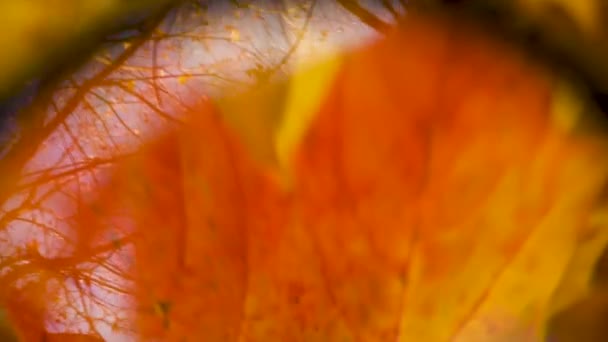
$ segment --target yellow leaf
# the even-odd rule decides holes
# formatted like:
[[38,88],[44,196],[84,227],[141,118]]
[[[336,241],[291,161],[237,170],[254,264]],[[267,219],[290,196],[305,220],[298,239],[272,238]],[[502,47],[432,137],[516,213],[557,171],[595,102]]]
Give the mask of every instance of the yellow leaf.
[[317,113],[320,106],[331,85],[336,73],[340,66],[340,59],[337,55],[329,58],[313,67],[308,66],[300,60],[296,61],[297,65],[288,85],[289,89],[286,100],[283,117],[276,134],[276,152],[279,163],[283,172],[287,172],[284,176],[289,177],[289,166],[292,161],[293,153],[299,142]]
[[569,16],[583,32],[592,34],[598,31],[600,23],[601,6],[600,2],[603,0],[580,0],[576,1],[568,0],[518,0],[519,5],[534,16],[540,16],[551,15],[551,13],[546,13],[554,10],[559,9]]

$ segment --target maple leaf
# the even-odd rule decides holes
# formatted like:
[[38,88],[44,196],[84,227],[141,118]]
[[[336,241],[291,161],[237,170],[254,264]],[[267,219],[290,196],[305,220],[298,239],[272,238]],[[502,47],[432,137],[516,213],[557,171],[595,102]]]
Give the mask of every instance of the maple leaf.
[[[165,134],[116,166],[109,184],[101,185],[89,211],[76,218],[76,257],[86,261],[99,250],[107,252],[118,246],[114,240],[106,247],[95,242],[108,226],[103,224],[119,208],[129,219],[129,228],[123,232],[132,251],[125,276],[135,304],[130,316],[139,339],[234,341],[541,341],[548,317],[560,306],[587,291],[584,286],[595,255],[580,255],[592,240],[595,251],[606,245],[605,227],[588,224],[598,212],[598,197],[606,181],[605,140],[578,133],[576,106],[553,97],[558,78],[508,47],[455,22],[411,17],[386,39],[310,72],[311,78],[295,76],[287,88],[284,113],[269,115],[273,110],[249,101],[224,103],[208,100],[195,107],[186,126]],[[18,312],[45,315],[46,305],[11,307]],[[255,126],[247,126],[255,109],[269,116]]]

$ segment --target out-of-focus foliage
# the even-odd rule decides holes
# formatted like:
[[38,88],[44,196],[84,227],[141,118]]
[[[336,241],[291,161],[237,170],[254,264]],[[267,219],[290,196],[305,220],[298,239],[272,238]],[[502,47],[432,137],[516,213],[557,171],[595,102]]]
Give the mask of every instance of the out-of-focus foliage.
[[[579,132],[582,107],[562,90],[560,78],[462,22],[410,17],[386,39],[310,71],[312,78],[295,77],[282,85],[288,101],[268,101],[264,91],[227,104],[208,98],[189,108],[185,123],[114,164],[109,176],[86,188],[62,189],[78,200],[63,211],[71,215],[62,232],[53,244],[34,241],[15,248],[14,261],[7,259],[3,280],[10,280],[12,295],[6,299],[13,320],[25,340],[39,340],[49,326],[69,326],[83,320],[77,330],[95,336],[97,324],[110,325],[113,331],[141,339],[249,341],[543,341],[547,320],[562,305],[587,293],[591,270],[601,248],[594,248],[589,259],[585,247],[606,245],[605,224],[594,219],[604,213],[601,191],[607,180],[606,139]],[[244,130],[255,105],[277,112],[257,124],[258,135]],[[86,303],[99,300],[107,308],[120,305],[129,314],[123,317],[95,314]],[[98,297],[92,286],[120,293],[120,301]],[[299,98],[314,94],[310,102],[301,103]],[[403,44],[417,49],[403,50]]]
[[602,92],[608,93],[608,2],[601,0],[582,0],[578,1],[558,0],[516,0],[515,4],[524,19],[528,18],[540,28],[540,35],[544,37],[545,43],[554,46],[557,52],[568,56],[580,71],[584,72],[589,81]]
[[[224,340],[235,335],[260,340],[359,338],[366,340],[393,338],[443,342],[448,336],[465,341],[515,341],[540,338],[552,317],[551,337],[579,336],[581,330],[600,337],[606,287],[598,282],[593,268],[606,243],[606,221],[599,192],[605,181],[605,136],[588,136],[587,105],[563,80],[492,39],[479,34],[454,7],[448,7],[453,21],[407,22],[404,32],[392,33],[394,22],[402,19],[404,1],[383,1],[373,8],[366,1],[336,0],[343,12],[330,11],[319,2],[278,1],[269,8],[235,0],[225,7],[233,20],[262,22],[257,29],[244,28],[207,13],[206,2],[190,1],[188,11],[169,11],[139,28],[134,36],[103,46],[85,70],[67,75],[38,99],[8,148],[2,164],[0,234],[3,251],[0,262],[0,302],[6,304],[23,338],[39,341],[99,340],[103,336],[196,336]],[[518,9],[505,17],[536,24],[568,54],[584,54],[576,63],[602,80],[601,38],[603,8],[593,1],[520,1],[493,7],[499,11]],[[116,3],[57,1],[45,20],[32,2],[2,5],[13,14],[14,35],[44,31],[44,42],[66,42],[96,36],[95,29],[158,1],[115,7]],[[332,59],[290,75],[302,49],[321,50],[310,39],[332,39],[327,29],[310,29],[321,22],[315,13],[337,22],[364,24],[392,38],[364,51]],[[22,42],[21,61],[9,54],[6,60],[34,70],[44,69],[47,53],[27,57],[32,47]],[[150,144],[151,135],[139,122],[186,126]],[[255,91],[209,100],[211,83],[233,93],[255,84]],[[268,34],[267,45],[259,46],[254,37],[260,26]],[[146,146],[141,150],[125,147],[126,137]],[[205,104],[194,106],[188,99],[206,97]],[[467,7],[477,1],[445,1]],[[227,64],[240,73],[223,73]],[[205,64],[189,58],[206,55]],[[239,57],[224,59],[227,49]],[[289,75],[289,82],[274,82]],[[31,16],[22,15],[32,5]]]
[[12,328],[11,323],[9,320],[6,316],[7,314],[4,308],[0,308],[0,341],[11,342],[17,341],[17,338],[13,330],[13,326]]
[[548,20],[553,21],[553,28],[558,30],[575,29],[588,36],[598,38],[608,29],[605,25],[606,14],[606,6],[605,2],[598,0],[583,0],[579,1],[557,0],[515,0],[515,5],[531,16]]
[[0,28],[3,32],[0,36],[0,48],[3,52],[0,63],[0,98],[11,92],[12,88],[18,86],[29,77],[42,71],[46,71],[57,63],[57,59],[69,59],[71,55],[67,51],[74,51],[83,46],[91,47],[100,39],[103,33],[107,33],[109,28],[118,28],[126,24],[134,16],[152,13],[173,0],[89,0],[85,1],[75,0],[13,0],[0,2]]
[[452,12],[470,15],[487,22],[489,29],[506,31],[527,45],[530,50],[555,60],[555,67],[570,69],[586,78],[586,82],[604,93],[608,93],[608,43],[608,3],[602,0],[582,0],[578,1],[560,0],[412,0],[410,4],[443,9]]

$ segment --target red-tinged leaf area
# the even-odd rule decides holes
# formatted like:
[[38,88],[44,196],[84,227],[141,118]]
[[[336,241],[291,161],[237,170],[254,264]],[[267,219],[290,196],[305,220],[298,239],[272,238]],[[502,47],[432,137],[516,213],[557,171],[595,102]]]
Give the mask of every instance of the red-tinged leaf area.
[[[571,266],[587,242],[602,237],[603,227],[589,223],[603,209],[600,197],[607,173],[604,138],[579,132],[555,115],[563,110],[554,99],[557,78],[511,47],[458,22],[411,17],[385,39],[343,56],[314,113],[284,165],[275,158],[256,158],[276,136],[244,139],[240,122],[250,122],[253,103],[232,110],[229,120],[214,99],[203,99],[187,116],[186,125],[169,131],[111,167],[105,180],[91,187],[67,229],[74,248],[53,253],[35,245],[14,255],[30,260],[0,277],[13,291],[5,297],[12,320],[24,341],[50,341],[60,330],[48,322],[60,322],[64,328],[83,321],[74,329],[96,339],[99,320],[129,341],[543,341],[547,321],[561,303],[584,293],[568,290],[568,276],[576,273],[577,283],[586,283],[592,264],[572,273]],[[281,131],[299,118],[286,118],[267,132]],[[85,311],[94,301],[103,301],[107,312]],[[61,295],[62,281],[70,284],[77,295]],[[37,274],[35,280],[20,281],[21,274]],[[119,319],[109,317],[119,311],[128,313]],[[113,295],[99,296],[98,287]]]

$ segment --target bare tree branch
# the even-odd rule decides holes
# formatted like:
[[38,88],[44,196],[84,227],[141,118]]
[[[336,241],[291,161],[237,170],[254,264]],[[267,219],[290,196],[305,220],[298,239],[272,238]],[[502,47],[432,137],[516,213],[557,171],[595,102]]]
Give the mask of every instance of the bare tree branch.
[[[26,163],[31,159],[38,149],[41,143],[49,137],[81,103],[83,99],[90,90],[95,87],[123,64],[146,42],[152,33],[169,11],[171,7],[167,7],[163,12],[149,21],[139,37],[112,63],[95,75],[83,82],[73,95],[49,123],[44,124],[47,117],[46,105],[47,101],[42,101],[42,104],[34,105],[26,116],[29,120],[27,126],[22,129],[22,137],[3,158],[2,165],[3,176],[0,180],[0,206],[8,199],[14,190],[14,182]],[[50,94],[45,94],[44,97],[50,98]]]
[[341,6],[361,20],[364,23],[376,30],[380,32],[385,32],[390,29],[391,25],[387,23],[382,20],[377,16],[362,6],[355,0],[336,0]]

